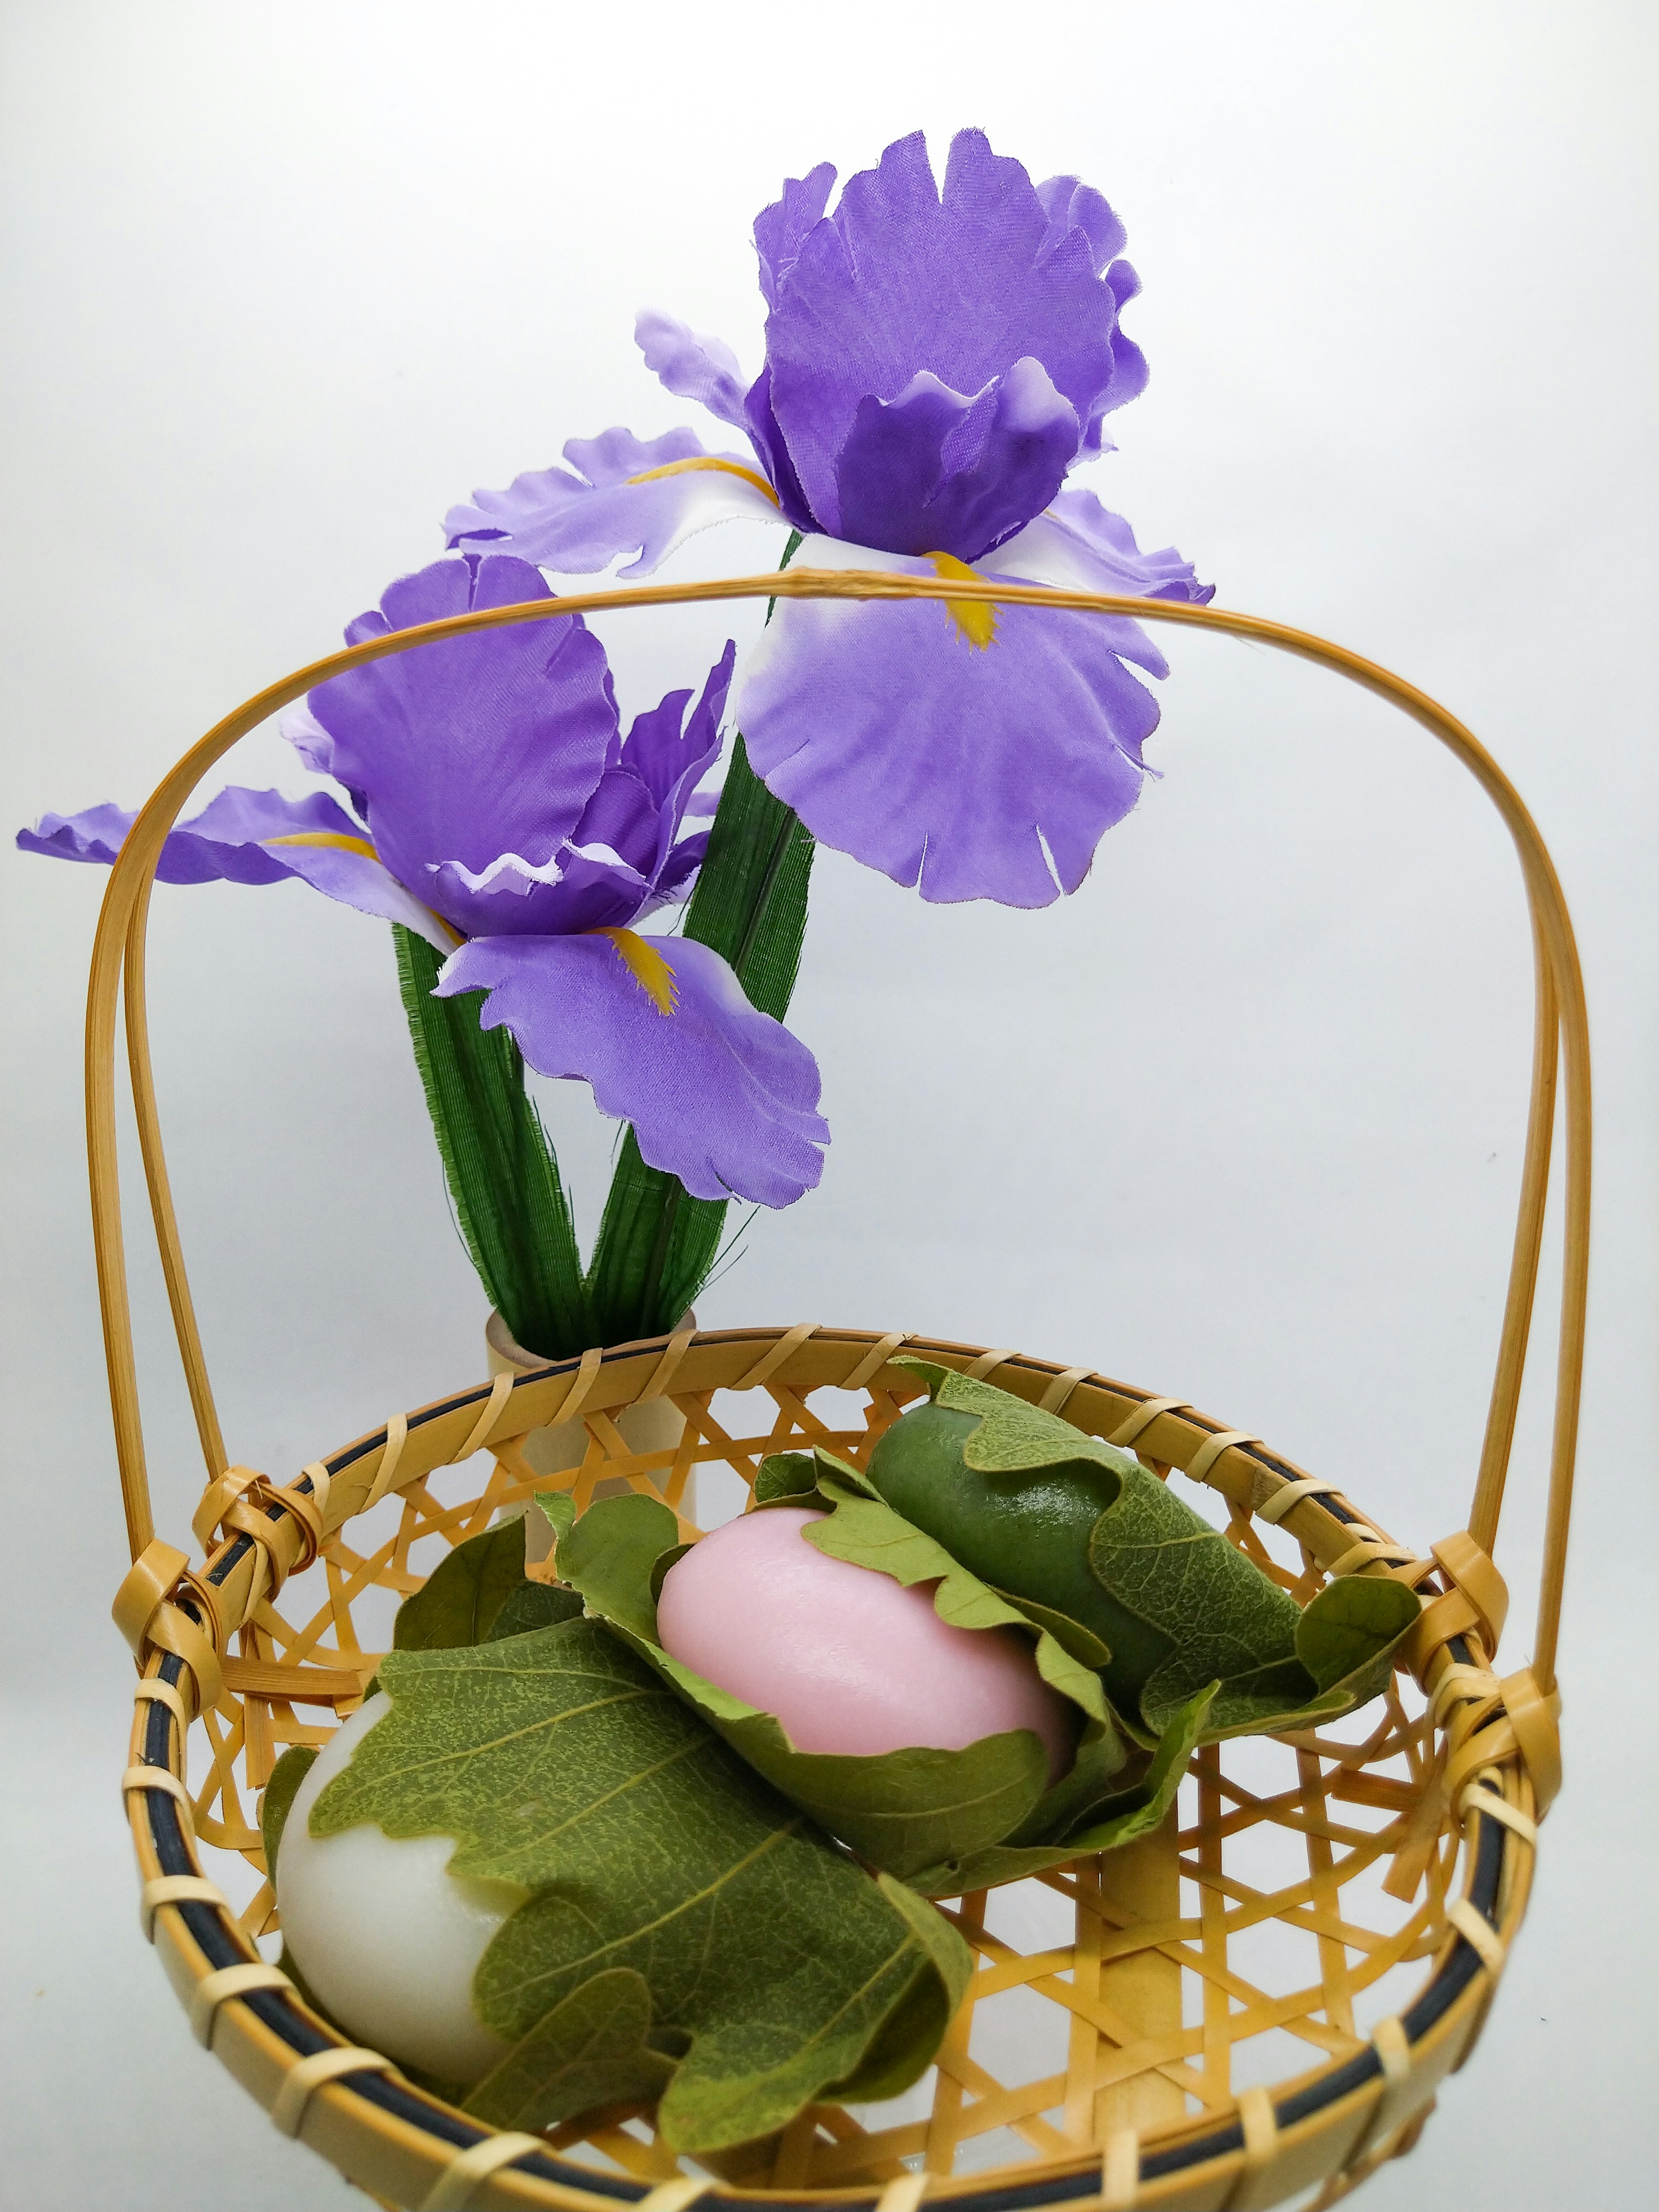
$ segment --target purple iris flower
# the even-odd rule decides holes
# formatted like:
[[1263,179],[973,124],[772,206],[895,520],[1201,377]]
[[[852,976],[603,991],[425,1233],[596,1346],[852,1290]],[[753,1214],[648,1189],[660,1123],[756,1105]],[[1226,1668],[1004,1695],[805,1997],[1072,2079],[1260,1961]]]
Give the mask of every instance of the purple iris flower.
[[[819,1181],[827,1127],[817,1110],[820,1085],[814,1058],[785,1028],[750,1005],[727,963],[701,943],[638,936],[633,925],[690,890],[708,834],[680,835],[699,783],[715,761],[736,647],[729,642],[688,715],[690,691],[672,692],[622,735],[612,677],[600,641],[573,615],[432,643],[348,672],[317,688],[282,726],[308,766],[337,780],[353,811],[329,794],[226,789],[167,838],[157,874],[163,881],[270,883],[296,876],[338,902],[410,927],[447,954],[437,994],[489,993],[481,1024],[507,1027],[530,1066],[545,1075],[586,1079],[604,1112],[633,1122],[642,1155],[699,1197],[787,1205]],[[469,611],[551,598],[537,570],[516,557],[445,559],[397,582],[346,630],[348,644]],[[77,860],[112,862],[135,816],[106,805],[68,817],[51,814],[16,840],[21,848]]]
[[[1120,252],[1127,234],[1103,198],[1073,177],[1034,185],[1024,167],[969,130],[953,140],[941,191],[919,132],[889,147],[877,168],[854,175],[826,213],[836,173],[827,163],[787,186],[754,226],[767,313],[765,367],[747,384],[729,348],[653,311],[639,317],[636,339],[660,381],[743,433],[750,453],[708,453],[690,429],[642,443],[620,428],[564,447],[567,465],[522,476],[505,492],[480,492],[446,518],[451,546],[499,546],[560,574],[592,572],[628,554],[623,575],[649,574],[696,530],[743,516],[801,531],[800,564],[974,575],[1201,602],[1212,595],[1174,549],[1142,554],[1127,524],[1065,479],[1074,466],[1110,449],[1103,418],[1144,389],[1146,364],[1118,319],[1139,282]],[[780,601],[733,701],[752,766],[819,838],[939,901],[988,897],[1018,907],[1043,905],[1081,883],[1102,835],[1135,804],[1159,709],[1127,664],[1162,678],[1164,659],[1133,622],[960,602],[889,605]]]

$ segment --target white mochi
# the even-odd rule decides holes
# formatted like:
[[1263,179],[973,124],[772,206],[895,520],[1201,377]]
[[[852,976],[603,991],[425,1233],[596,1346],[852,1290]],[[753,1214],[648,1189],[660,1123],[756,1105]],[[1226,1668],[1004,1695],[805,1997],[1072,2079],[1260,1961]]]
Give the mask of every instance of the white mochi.
[[281,1838],[276,1888],[283,1935],[301,1975],[332,2017],[363,2044],[453,2084],[474,2084],[510,2047],[483,2025],[472,2008],[472,1975],[490,1938],[529,1893],[514,1884],[449,1875],[455,1840],[441,1835],[394,1840],[375,1825],[362,1825],[323,1838],[309,1833],[309,1813],[319,1793],[348,1764],[359,1742],[392,1707],[383,1692],[370,1698],[320,1753],[296,1794]]

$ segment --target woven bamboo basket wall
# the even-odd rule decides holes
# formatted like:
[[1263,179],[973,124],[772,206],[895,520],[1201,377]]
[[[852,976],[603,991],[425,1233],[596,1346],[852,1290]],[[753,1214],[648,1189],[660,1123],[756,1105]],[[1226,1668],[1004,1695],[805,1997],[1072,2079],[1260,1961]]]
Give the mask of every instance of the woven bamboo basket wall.
[[[857,2212],[914,2212],[925,2197],[967,2211],[1331,2204],[1418,2137],[1441,2080],[1471,2051],[1526,1907],[1540,1816],[1560,1784],[1554,1665],[1569,1523],[1584,1316],[1589,1180],[1589,1067],[1583,988],[1570,923],[1549,855],[1508,779],[1460,724],[1400,679],[1316,638],[1213,609],[1023,586],[797,570],[690,586],[619,588],[456,617],[341,652],[265,690],[207,735],[162,782],[112,869],[93,959],[88,1030],[88,1133],[100,1293],[131,1568],[114,1606],[140,1670],[124,1791],[138,1863],[143,1930],[158,1950],[196,2033],[273,2117],[385,2204],[602,2209],[830,2203]],[[149,891],[162,839],[203,773],[258,721],[346,666],[493,624],[667,602],[776,596],[966,598],[1089,609],[1245,636],[1322,665],[1389,699],[1450,748],[1496,805],[1518,848],[1533,921],[1536,994],[1530,1117],[1510,1279],[1486,1438],[1465,1526],[1421,1549],[1395,1540],[1364,1506],[1207,1413],[1089,1371],[896,1332],[799,1326],[674,1334],[461,1389],[315,1460],[285,1486],[228,1461],[191,1307],[158,1131],[146,1037],[143,949]],[[682,2166],[640,2110],[602,2111],[539,2137],[492,2132],[416,2087],[381,2054],[348,2045],[259,1951],[276,1926],[257,1829],[257,1797],[283,1746],[323,1741],[360,1701],[392,1610],[441,1556],[532,1488],[520,1440],[545,1424],[580,1419],[589,1443],[572,1482],[579,1510],[603,1481],[740,1500],[763,1454],[822,1441],[859,1462],[919,1385],[889,1361],[903,1348],[996,1382],[1206,1491],[1230,1538],[1302,1602],[1333,1575],[1394,1575],[1419,1591],[1424,1612],[1388,1698],[1328,1730],[1229,1742],[1201,1752],[1170,1823],[1150,1840],[945,1907],[976,1954],[976,1977],[927,2081],[902,2100],[856,2112],[819,2106],[719,2173]],[[151,1211],[210,1480],[193,1523],[203,1562],[155,1535],[148,1494],[122,1243],[114,1127],[117,1020],[121,1005]],[[1564,1269],[1548,1517],[1531,1664],[1498,1670],[1506,1595],[1493,1551],[1538,1277],[1559,1067],[1565,1072]],[[631,1453],[614,1419],[622,1407],[666,1395],[685,1418],[672,1450]]]

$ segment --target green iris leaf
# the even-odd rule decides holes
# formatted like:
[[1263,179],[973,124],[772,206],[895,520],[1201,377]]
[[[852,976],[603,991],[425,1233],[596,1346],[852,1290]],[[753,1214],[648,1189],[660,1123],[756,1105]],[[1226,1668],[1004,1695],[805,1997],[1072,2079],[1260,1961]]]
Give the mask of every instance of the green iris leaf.
[[571,1210],[553,1152],[525,1086],[521,1054],[505,1027],[481,1030],[476,993],[443,1000],[433,995],[442,957],[424,938],[393,924],[399,981],[416,1063],[461,1235],[489,1297],[519,1344],[546,1358],[575,1356],[598,1340]]

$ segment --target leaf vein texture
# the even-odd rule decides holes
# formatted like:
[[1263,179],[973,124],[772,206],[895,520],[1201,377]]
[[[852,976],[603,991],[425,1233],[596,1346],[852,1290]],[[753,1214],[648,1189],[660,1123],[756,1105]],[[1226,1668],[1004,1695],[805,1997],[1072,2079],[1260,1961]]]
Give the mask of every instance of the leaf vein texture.
[[658,2100],[659,2131],[673,2148],[698,2154],[769,2134],[845,2081],[878,2081],[885,2095],[916,2079],[933,2055],[972,1965],[963,1940],[922,1899],[877,1881],[767,1783],[605,1625],[574,1617],[472,1648],[398,1650],[381,1668],[390,1708],[318,1802],[328,1832],[372,1820],[392,1834],[457,1834],[451,1872],[514,1882],[529,1894],[490,1940],[472,1982],[474,2011],[512,2047],[468,2099],[468,2110],[495,2124],[544,2128],[597,2104]]

